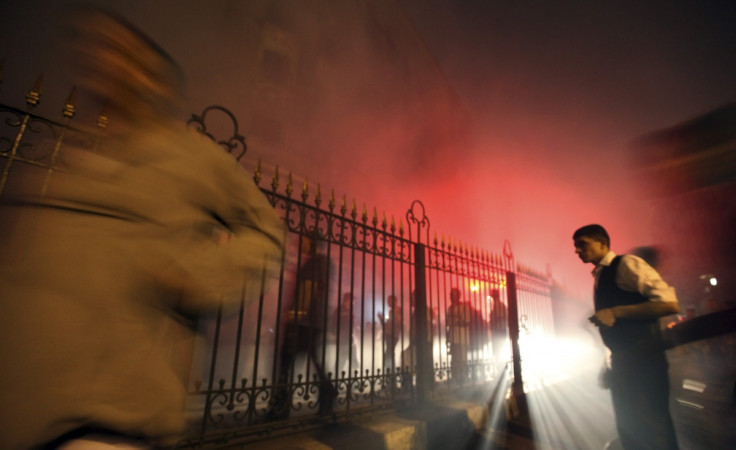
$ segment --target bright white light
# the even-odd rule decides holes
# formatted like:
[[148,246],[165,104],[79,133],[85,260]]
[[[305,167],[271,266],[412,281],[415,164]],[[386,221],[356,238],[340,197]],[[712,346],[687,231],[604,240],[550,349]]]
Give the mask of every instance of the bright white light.
[[[538,448],[603,448],[605,443],[615,431],[612,419],[598,425],[599,418],[607,414],[611,416],[610,395],[595,385],[596,376],[602,363],[600,349],[586,339],[567,337],[537,336],[533,333],[525,336],[520,336],[519,342],[522,358],[522,370],[524,382],[524,392],[531,395],[527,397],[531,422]],[[565,421],[561,416],[560,411],[564,411]]]
[[717,279],[715,277],[711,277],[709,281],[711,286],[716,286],[717,284]]
[[523,377],[525,384],[525,392],[530,392],[536,390],[543,385],[552,385],[577,375],[591,365],[591,361],[595,361],[596,368],[600,365],[600,359],[595,349],[575,339],[556,338],[539,333],[521,334],[519,340],[520,352],[522,356]]

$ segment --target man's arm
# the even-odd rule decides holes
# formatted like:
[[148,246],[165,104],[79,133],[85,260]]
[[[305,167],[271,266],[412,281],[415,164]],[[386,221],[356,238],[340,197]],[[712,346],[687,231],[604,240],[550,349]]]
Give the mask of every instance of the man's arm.
[[619,287],[625,290],[637,292],[647,297],[650,301],[632,305],[623,305],[601,310],[588,319],[598,327],[611,327],[617,319],[652,319],[678,313],[679,307],[674,288],[668,285],[661,277],[657,271],[640,258],[629,255],[625,255],[622,259],[618,269],[616,281]]
[[588,319],[598,327],[611,327],[615,323],[617,319],[648,319],[657,318],[672,314],[679,313],[679,306],[677,302],[661,302],[649,301],[640,304],[616,306],[611,308],[603,309],[597,312]]
[[611,308],[615,317],[617,318],[630,319],[649,319],[662,317],[667,315],[679,313],[679,306],[677,302],[661,302],[650,301],[633,305],[624,305]]
[[677,303],[677,298],[675,294],[675,289],[667,284],[656,270],[642,259],[632,255],[623,255],[616,276],[616,282],[619,287],[627,291],[637,292],[643,295],[653,302],[668,302]]

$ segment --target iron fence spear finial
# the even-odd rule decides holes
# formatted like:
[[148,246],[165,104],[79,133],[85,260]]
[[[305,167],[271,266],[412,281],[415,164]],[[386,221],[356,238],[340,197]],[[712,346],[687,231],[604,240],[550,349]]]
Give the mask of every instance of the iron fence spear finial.
[[40,97],[42,92],[42,87],[44,76],[42,73],[36,80],[33,86],[26,96],[26,102],[30,107],[34,107],[38,105],[40,101]]
[[294,190],[292,172],[290,171],[288,175],[286,190],[288,197],[291,198],[291,196]]
[[258,186],[262,178],[261,166],[262,162],[260,156],[257,161],[257,164],[254,172],[253,179],[255,184]]
[[63,116],[70,119],[75,115],[76,97],[76,86],[72,88],[66,101],[62,112]]
[[275,170],[272,179],[271,188],[272,186],[272,190],[274,193],[278,189],[279,183],[279,167],[277,166],[276,165]]
[[305,203],[308,197],[308,178],[305,178],[302,191],[302,199]]

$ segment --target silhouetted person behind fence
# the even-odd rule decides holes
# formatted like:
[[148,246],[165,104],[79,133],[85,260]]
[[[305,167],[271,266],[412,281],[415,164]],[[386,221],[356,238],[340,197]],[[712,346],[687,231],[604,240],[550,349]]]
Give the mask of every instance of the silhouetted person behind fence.
[[[304,236],[301,240],[302,263],[297,273],[295,290],[292,304],[287,305],[287,318],[285,326],[285,335],[280,349],[279,366],[270,410],[267,415],[269,420],[284,419],[289,417],[292,407],[293,395],[298,386],[290,383],[299,381],[297,375],[294,371],[297,358],[300,354],[306,355],[307,361],[318,381],[318,414],[328,414],[332,412],[337,391],[328,378],[324,367],[325,361],[326,330],[328,299],[328,288],[332,271],[332,265],[327,255],[320,250],[320,245],[325,244],[313,238]],[[310,373],[304,373],[310,384],[313,380]],[[306,377],[301,382],[307,382]]]
[[360,369],[359,354],[355,334],[360,333],[361,329],[359,321],[355,313],[354,296],[350,292],[343,294],[342,301],[338,308],[334,309],[332,315],[332,322],[330,326],[330,344],[336,345],[337,356],[336,377],[345,371],[348,376],[352,376],[353,372]]
[[664,282],[658,272],[642,259],[633,255],[618,256],[610,250],[610,237],[602,226],[593,223],[576,230],[573,236],[575,251],[583,262],[594,264],[594,290],[595,314],[588,319],[598,327],[604,343],[611,350],[611,367],[606,379],[611,392],[620,442],[624,449],[677,449],[678,445],[669,409],[669,387],[668,364],[664,351],[651,344],[652,339],[659,335],[659,318],[680,311],[674,289]]
[[470,335],[470,328],[471,310],[468,304],[460,301],[461,297],[460,290],[456,288],[451,288],[450,295],[451,304],[448,308],[446,318],[448,330],[447,331],[447,336],[451,358],[451,373],[454,380],[462,383],[467,377],[468,370],[467,363],[467,357]]
[[498,289],[494,289],[491,293],[492,301],[491,320],[491,333],[493,356],[496,370],[502,370],[508,358],[510,348],[510,344],[508,340],[508,315],[506,306],[500,298],[500,293]]
[[[388,295],[386,302],[387,310],[382,313],[377,313],[377,317],[382,326],[383,355],[383,362],[384,374],[388,370],[395,372],[400,365],[401,361],[396,361],[396,346],[402,338],[403,318],[401,303],[395,295]],[[408,340],[408,335],[404,338]]]
[[[403,358],[403,364],[407,367],[415,367],[418,362],[418,358],[417,351],[419,346],[419,342],[417,336],[418,327],[416,301],[416,295],[413,290],[410,296],[410,309],[409,332],[409,336],[404,338],[406,345],[402,352]],[[432,350],[434,311],[428,307],[426,309],[426,332],[425,337],[426,349],[431,352]]]
[[5,323],[0,329],[0,449],[57,448],[143,448],[176,443],[185,427],[185,384],[193,336],[192,323],[200,311],[217,309],[224,300],[237,302],[244,282],[248,300],[258,298],[265,263],[277,269],[284,236],[281,222],[268,202],[239,164],[221,148],[169,116],[181,94],[178,68],[171,58],[134,27],[114,14],[86,9],[77,26],[76,49],[83,76],[80,84],[108,101],[115,134],[101,144],[96,155],[80,150],[66,154],[66,170],[52,173],[44,199],[38,197],[35,183],[47,176],[45,170],[0,204],[0,316]]

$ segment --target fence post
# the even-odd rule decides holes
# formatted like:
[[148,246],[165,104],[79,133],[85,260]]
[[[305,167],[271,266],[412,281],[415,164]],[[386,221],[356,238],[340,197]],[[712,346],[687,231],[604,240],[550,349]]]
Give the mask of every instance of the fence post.
[[[421,243],[422,229],[425,228],[427,242],[429,242],[429,220],[425,214],[424,206],[421,201],[415,200],[406,214],[410,239],[413,243],[415,270],[414,316],[412,319],[415,332],[411,339],[415,340],[410,344],[415,346],[417,355],[416,366],[417,377],[416,382],[417,401],[421,404],[427,400],[428,394],[432,389],[434,380],[432,348],[426,341],[427,331],[427,316],[426,263],[425,256],[426,245]],[[412,224],[416,225],[416,241],[412,241]]]
[[507,271],[506,275],[508,291],[508,323],[509,335],[512,347],[512,356],[513,372],[514,378],[512,384],[512,399],[518,416],[525,417],[529,414],[523,384],[520,350],[519,347],[519,331],[518,308],[517,283],[516,274],[511,271]]
[[427,400],[428,394],[432,389],[434,376],[432,366],[433,366],[431,349],[424,337],[427,336],[427,317],[426,294],[426,278],[425,245],[421,243],[414,243],[415,261],[415,275],[416,285],[415,300],[416,302],[414,324],[416,334],[412,338],[416,340],[414,344],[417,348],[417,394],[419,403],[423,403]]

